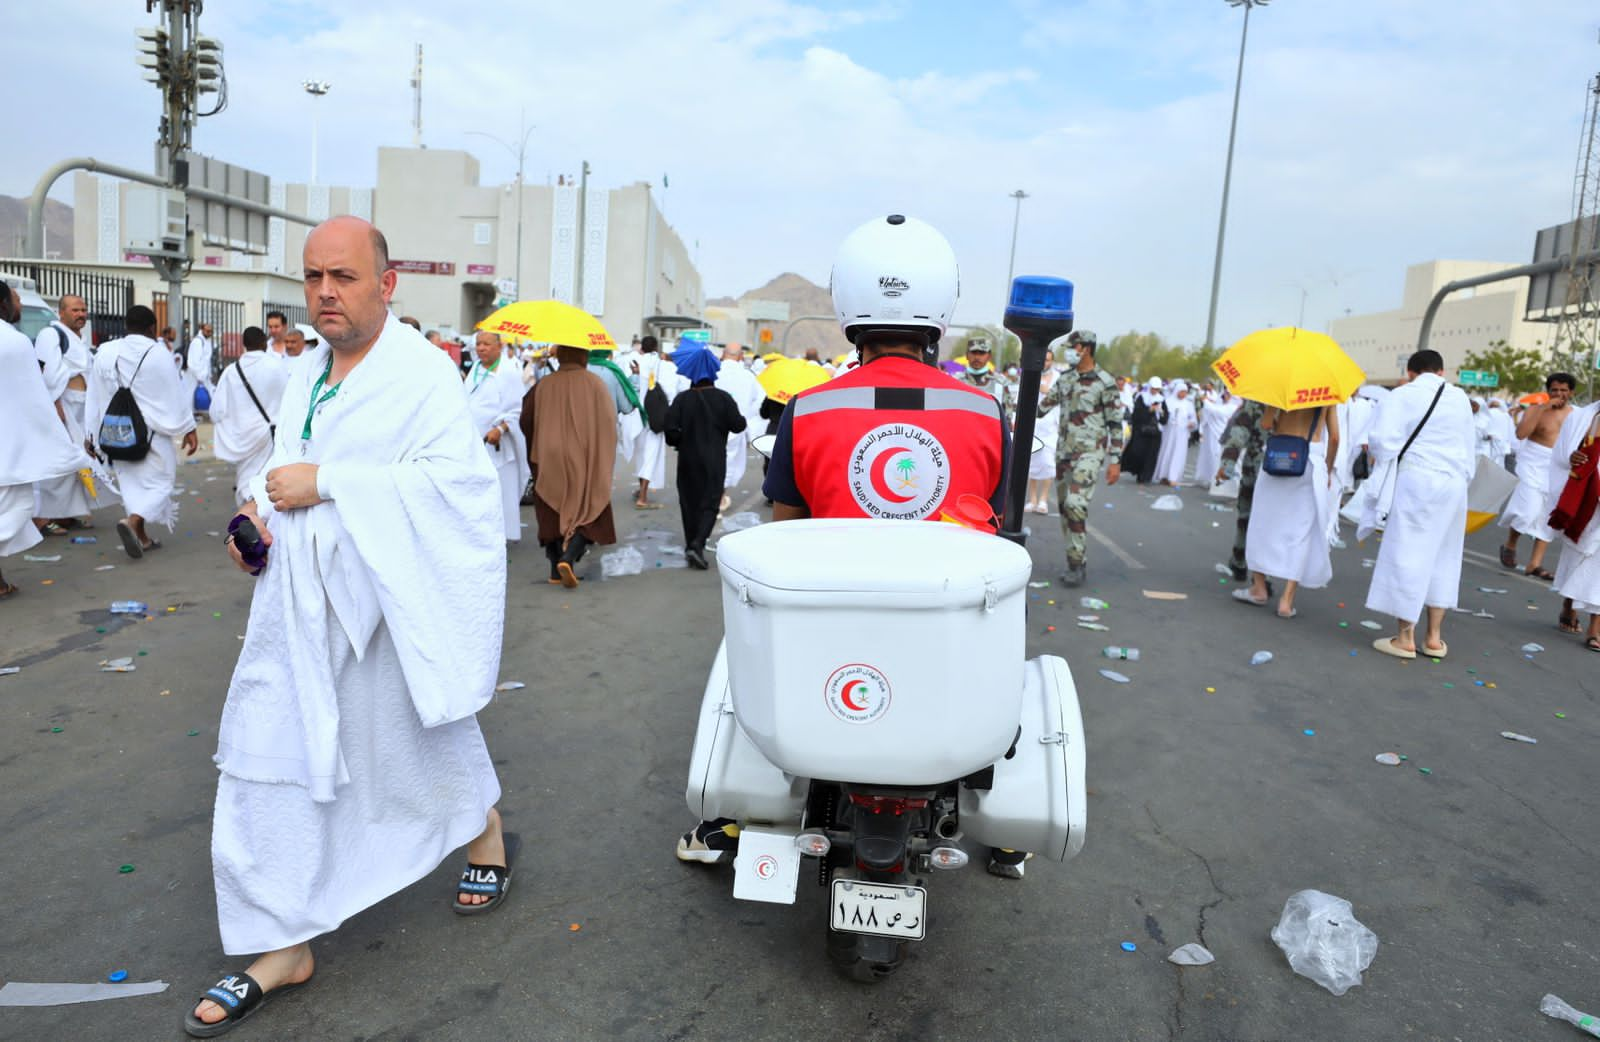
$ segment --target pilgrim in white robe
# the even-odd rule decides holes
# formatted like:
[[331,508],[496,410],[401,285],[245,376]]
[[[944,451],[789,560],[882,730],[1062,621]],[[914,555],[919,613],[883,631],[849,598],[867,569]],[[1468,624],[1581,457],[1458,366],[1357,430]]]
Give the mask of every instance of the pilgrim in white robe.
[[250,482],[264,472],[273,450],[273,429],[278,421],[281,402],[289,371],[284,358],[263,350],[247,351],[221,373],[213,393],[210,415],[213,425],[214,452],[217,458],[235,465],[235,503],[241,505],[251,497]]
[[194,385],[204,386],[209,394],[214,394],[214,385],[212,370],[214,349],[211,340],[203,335],[195,335],[188,348],[185,372],[190,382],[188,386],[192,401]]
[[[1031,451],[1028,474],[1029,480],[1045,480],[1055,478],[1056,454],[1060,433],[1061,406],[1057,403],[1047,411],[1036,414],[1035,437],[1040,443],[1040,447]],[[1070,371],[1067,374],[1049,371],[1041,381],[1040,391],[1041,397],[1051,390],[1056,380],[1074,378]]]
[[1186,396],[1179,399],[1177,392],[1186,388],[1184,381],[1173,381],[1177,389],[1170,388],[1166,400],[1168,411],[1168,421],[1162,430],[1160,450],[1157,459],[1154,481],[1166,481],[1175,486],[1182,484],[1187,463],[1189,438],[1191,432],[1197,428],[1197,421],[1193,402]]
[[13,326],[0,320],[0,557],[21,552],[39,543],[42,537],[32,521],[35,514],[35,484],[66,477],[77,480],[77,471],[89,467],[89,459],[79,444],[71,439],[40,376],[34,345]]
[[526,442],[520,427],[520,420],[523,398],[527,390],[514,363],[503,357],[492,371],[476,359],[464,383],[473,421],[479,431],[480,441],[495,425],[503,423],[509,428],[502,433],[497,447],[482,441],[483,448],[498,477],[502,504],[504,538],[511,543],[521,540],[520,502],[523,491],[531,477]]
[[[315,463],[321,504],[276,512],[266,497],[264,475],[253,480],[253,498],[274,541],[253,595],[248,629],[223,710],[216,761],[220,772],[213,827],[212,856],[221,937],[228,955],[286,948],[336,928],[340,922],[431,873],[449,853],[480,834],[501,790],[474,714],[491,700],[500,664],[506,568],[499,489],[451,359],[391,315],[377,344],[313,414],[311,387],[328,365],[328,346],[308,350],[312,364],[291,370],[270,469],[293,462]],[[301,439],[306,416],[313,418],[312,438]]]
[[714,384],[731,396],[747,424],[745,432],[732,434],[727,439],[727,456],[724,488],[735,488],[744,477],[747,467],[751,432],[764,431],[764,424],[759,415],[761,405],[765,398],[765,393],[755,376],[740,360],[723,360]]
[[1249,570],[1314,589],[1325,587],[1333,576],[1327,531],[1334,512],[1334,495],[1329,485],[1325,423],[1318,423],[1316,440],[1311,441],[1305,471],[1298,477],[1275,476],[1262,469],[1257,478],[1246,535],[1246,560]]
[[150,432],[150,451],[142,461],[114,461],[112,468],[127,513],[174,530],[179,510],[173,496],[178,461],[174,440],[196,429],[191,402],[185,399],[171,355],[154,340],[137,334],[102,345],[89,372],[85,419],[91,438],[96,436],[110,400],[119,386],[130,386]]
[[[1553,542],[1559,534],[1547,524],[1553,503],[1551,491],[1553,449],[1526,438],[1517,443],[1516,472],[1517,486],[1498,517],[1498,525],[1540,541]],[[1565,472],[1565,460],[1563,456],[1559,470]]]
[[[76,446],[84,443],[85,389],[71,386],[75,378],[87,383],[87,371],[93,360],[81,339],[59,322],[53,322],[38,333],[34,346],[40,375],[52,400],[59,408],[69,437]],[[98,508],[116,503],[118,498],[108,470],[97,461],[91,460],[86,473],[78,472],[35,483],[35,516],[45,518],[85,517]]]
[[1225,402],[1220,394],[1210,394],[1205,397],[1199,418],[1200,442],[1194,473],[1196,483],[1208,487],[1212,484],[1221,462],[1222,436],[1228,422],[1240,406],[1242,400],[1231,396]]
[[[1421,618],[1424,607],[1453,608],[1457,606],[1464,543],[1468,487],[1476,468],[1476,434],[1469,400],[1460,389],[1446,384],[1438,374],[1424,373],[1396,389],[1380,403],[1368,441],[1377,465],[1372,481],[1392,487],[1392,499],[1366,602],[1367,609],[1413,624]],[[1442,385],[1439,402],[1396,468],[1393,463],[1413,431],[1417,428]],[[1381,506],[1386,497],[1380,488],[1376,501]]]
[[[1563,598],[1572,598],[1574,610],[1587,613],[1600,613],[1600,521],[1591,520],[1576,542],[1563,533],[1547,529],[1564,545],[1555,570],[1554,588]],[[1600,402],[1577,409],[1564,421],[1546,466],[1548,490],[1544,514],[1546,521],[1559,500],[1568,479],[1571,455],[1579,448],[1600,414]],[[1518,476],[1523,474],[1523,458],[1519,459]]]
[[1504,466],[1516,440],[1515,433],[1516,426],[1503,402],[1499,399],[1491,399],[1489,403],[1488,422],[1491,443],[1490,456],[1495,463]]
[[[651,431],[645,419],[635,442],[633,456],[636,478],[647,481],[650,488],[660,489],[665,487],[665,471],[666,443],[664,434]],[[667,397],[669,406],[681,390],[687,389],[687,381],[678,375],[676,368],[671,361],[661,357],[658,351],[637,355],[640,373],[632,374],[635,388],[642,403],[651,387],[659,383]]]

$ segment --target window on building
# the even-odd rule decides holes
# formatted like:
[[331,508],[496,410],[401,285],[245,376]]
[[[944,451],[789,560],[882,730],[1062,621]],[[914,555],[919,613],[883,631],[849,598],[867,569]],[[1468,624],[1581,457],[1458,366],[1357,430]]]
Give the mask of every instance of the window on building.
[[491,244],[491,224],[488,222],[476,222],[473,227],[473,239],[474,245],[483,246]]

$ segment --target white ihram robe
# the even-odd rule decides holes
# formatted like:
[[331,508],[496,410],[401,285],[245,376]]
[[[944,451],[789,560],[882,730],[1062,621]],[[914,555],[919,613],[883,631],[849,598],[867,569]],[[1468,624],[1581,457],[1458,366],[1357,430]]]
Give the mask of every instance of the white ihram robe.
[[1250,570],[1315,589],[1325,587],[1332,578],[1330,548],[1327,533],[1334,505],[1327,464],[1326,419],[1318,419],[1315,440],[1310,442],[1306,469],[1298,478],[1271,475],[1263,468],[1258,474],[1247,530],[1246,561]]
[[499,669],[505,598],[506,562],[497,482],[468,409],[462,381],[448,357],[391,315],[378,342],[316,414],[310,442],[301,440],[313,383],[327,365],[328,346],[307,350],[312,364],[291,369],[270,467],[301,461],[319,464],[318,487],[325,501],[309,508],[275,512],[266,498],[264,476],[253,481],[255,500],[274,541],[253,595],[248,630],[223,708],[216,762],[220,769],[211,848],[223,950],[236,956],[288,947],[336,928],[340,922],[431,873],[449,853],[479,835],[501,790],[474,714],[490,701]]
[[727,460],[724,488],[734,488],[742,480],[747,468],[751,432],[765,430],[759,412],[766,395],[754,374],[739,361],[723,360],[715,381],[717,386],[732,396],[747,425],[745,433],[730,435],[727,440]]
[[[171,354],[150,338],[136,334],[102,345],[89,372],[86,406],[86,428],[95,438],[110,400],[119,386],[130,386],[150,432],[151,449],[142,461],[113,461],[112,470],[128,514],[174,529],[179,509],[173,497],[178,460],[174,440],[196,429],[191,402],[185,399]],[[141,368],[140,363],[148,350],[148,358]]]
[[[86,383],[92,357],[81,339],[59,322],[53,322],[40,331],[34,345],[40,375],[53,402],[60,407],[68,435],[76,446],[84,443],[85,390],[68,386],[74,377],[83,377]],[[115,503],[117,496],[108,470],[97,461],[90,460],[88,475],[75,473],[35,483],[35,516],[46,518],[83,517],[100,507]]]
[[186,385],[192,401],[195,385],[204,386],[209,394],[214,395],[214,386],[212,377],[213,345],[210,339],[202,335],[196,335],[191,341],[187,354],[187,363],[185,371]]
[[1366,601],[1367,609],[1415,624],[1422,616],[1423,607],[1454,608],[1458,599],[1465,530],[1468,488],[1476,467],[1476,433],[1469,401],[1460,389],[1446,384],[1435,409],[1395,470],[1392,462],[1423,417],[1443,381],[1438,374],[1422,374],[1392,392],[1380,403],[1368,440],[1377,465],[1372,481],[1391,483],[1393,498]]
[[504,536],[507,541],[516,542],[521,540],[520,502],[522,493],[531,476],[525,439],[520,427],[522,401],[527,390],[515,365],[503,357],[493,371],[476,360],[465,380],[470,412],[481,438],[498,423],[507,423],[509,431],[503,432],[498,446],[491,446],[484,440],[483,448],[491,464],[495,467],[500,485]]
[[264,471],[273,450],[273,426],[278,422],[280,405],[289,372],[286,359],[264,350],[246,352],[223,371],[216,384],[209,414],[213,424],[214,451],[217,458],[235,465],[235,504],[242,504],[251,498],[250,481]]
[[[1574,610],[1587,613],[1600,613],[1600,520],[1592,519],[1576,542],[1560,532],[1551,532],[1564,546],[1557,563],[1554,588],[1563,598],[1572,598]],[[1600,410],[1600,402],[1577,409],[1564,421],[1547,465],[1548,496],[1544,513],[1546,521],[1565,488],[1572,453],[1578,450]],[[1524,470],[1519,457],[1518,476]]]
[[[1507,528],[1539,541],[1552,542],[1560,535],[1546,523],[1555,501],[1551,494],[1553,448],[1525,439],[1516,443],[1516,487],[1498,519],[1498,527]],[[1564,474],[1566,467],[1562,457],[1559,469]],[[1560,490],[1557,486],[1554,496],[1559,497]]]
[[1210,487],[1220,466],[1222,446],[1221,440],[1228,421],[1240,406],[1241,400],[1232,396],[1225,402],[1217,395],[1210,395],[1205,398],[1199,418],[1200,442],[1195,468],[1195,482],[1203,486]]
[[9,324],[0,320],[0,557],[25,551],[41,542],[41,535],[31,520],[35,515],[35,485],[67,476],[76,481],[78,471],[91,465],[79,442],[74,441],[61,421],[39,371],[35,349],[25,335]]
[[[651,432],[647,418],[641,415],[642,427],[636,439],[633,456],[636,478],[647,481],[650,488],[659,489],[665,487],[665,465],[666,447],[664,433]],[[640,371],[633,378],[642,405],[650,388],[659,382],[667,397],[669,405],[681,390],[687,389],[688,381],[678,375],[675,365],[656,352],[637,355]]]
[[1182,483],[1187,462],[1189,435],[1197,426],[1195,407],[1189,398],[1178,398],[1175,392],[1166,398],[1169,418],[1162,431],[1160,448],[1153,478],[1157,482],[1165,480],[1175,486]]

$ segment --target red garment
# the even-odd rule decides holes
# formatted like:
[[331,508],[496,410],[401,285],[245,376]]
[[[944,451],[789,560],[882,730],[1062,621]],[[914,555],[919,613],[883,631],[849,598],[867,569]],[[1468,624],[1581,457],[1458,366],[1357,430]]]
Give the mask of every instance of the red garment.
[[938,517],[942,507],[967,493],[989,501],[1002,480],[1004,429],[999,406],[992,395],[959,382],[939,370],[912,359],[886,356],[794,397],[793,406],[794,480],[813,517],[863,517],[916,520]]
[[1596,475],[1600,458],[1594,450],[1595,440],[1592,436],[1584,439],[1579,449],[1587,458],[1583,465],[1573,467],[1555,508],[1549,518],[1549,526],[1562,532],[1575,543],[1580,539],[1595,513],[1600,496],[1600,476]]

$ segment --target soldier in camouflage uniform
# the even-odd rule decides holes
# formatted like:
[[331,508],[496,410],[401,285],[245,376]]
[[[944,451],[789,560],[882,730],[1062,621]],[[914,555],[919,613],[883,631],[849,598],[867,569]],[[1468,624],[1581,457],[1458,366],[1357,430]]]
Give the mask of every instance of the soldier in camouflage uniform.
[[1095,364],[1096,336],[1091,331],[1072,332],[1063,348],[1068,368],[1041,399],[1041,412],[1061,404],[1057,450],[1057,493],[1066,552],[1066,573],[1060,578],[1065,586],[1081,586],[1086,576],[1086,533],[1088,510],[1109,452],[1112,461],[1106,471],[1106,483],[1114,485],[1120,476],[1120,460],[1124,439],[1124,410],[1114,378]]
[[1245,547],[1254,489],[1263,455],[1265,437],[1260,422],[1266,408],[1263,404],[1246,400],[1231,418],[1222,435],[1221,466],[1218,473],[1223,480],[1231,478],[1236,468],[1239,476],[1239,491],[1236,507],[1237,515],[1235,540],[1228,566],[1236,581],[1246,581],[1249,576],[1245,555]]
[[1015,417],[1015,387],[1006,377],[989,367],[991,356],[991,347],[986,338],[973,337],[966,347],[967,369],[957,378],[962,382],[992,395],[1001,406],[1004,417],[1010,422]]

